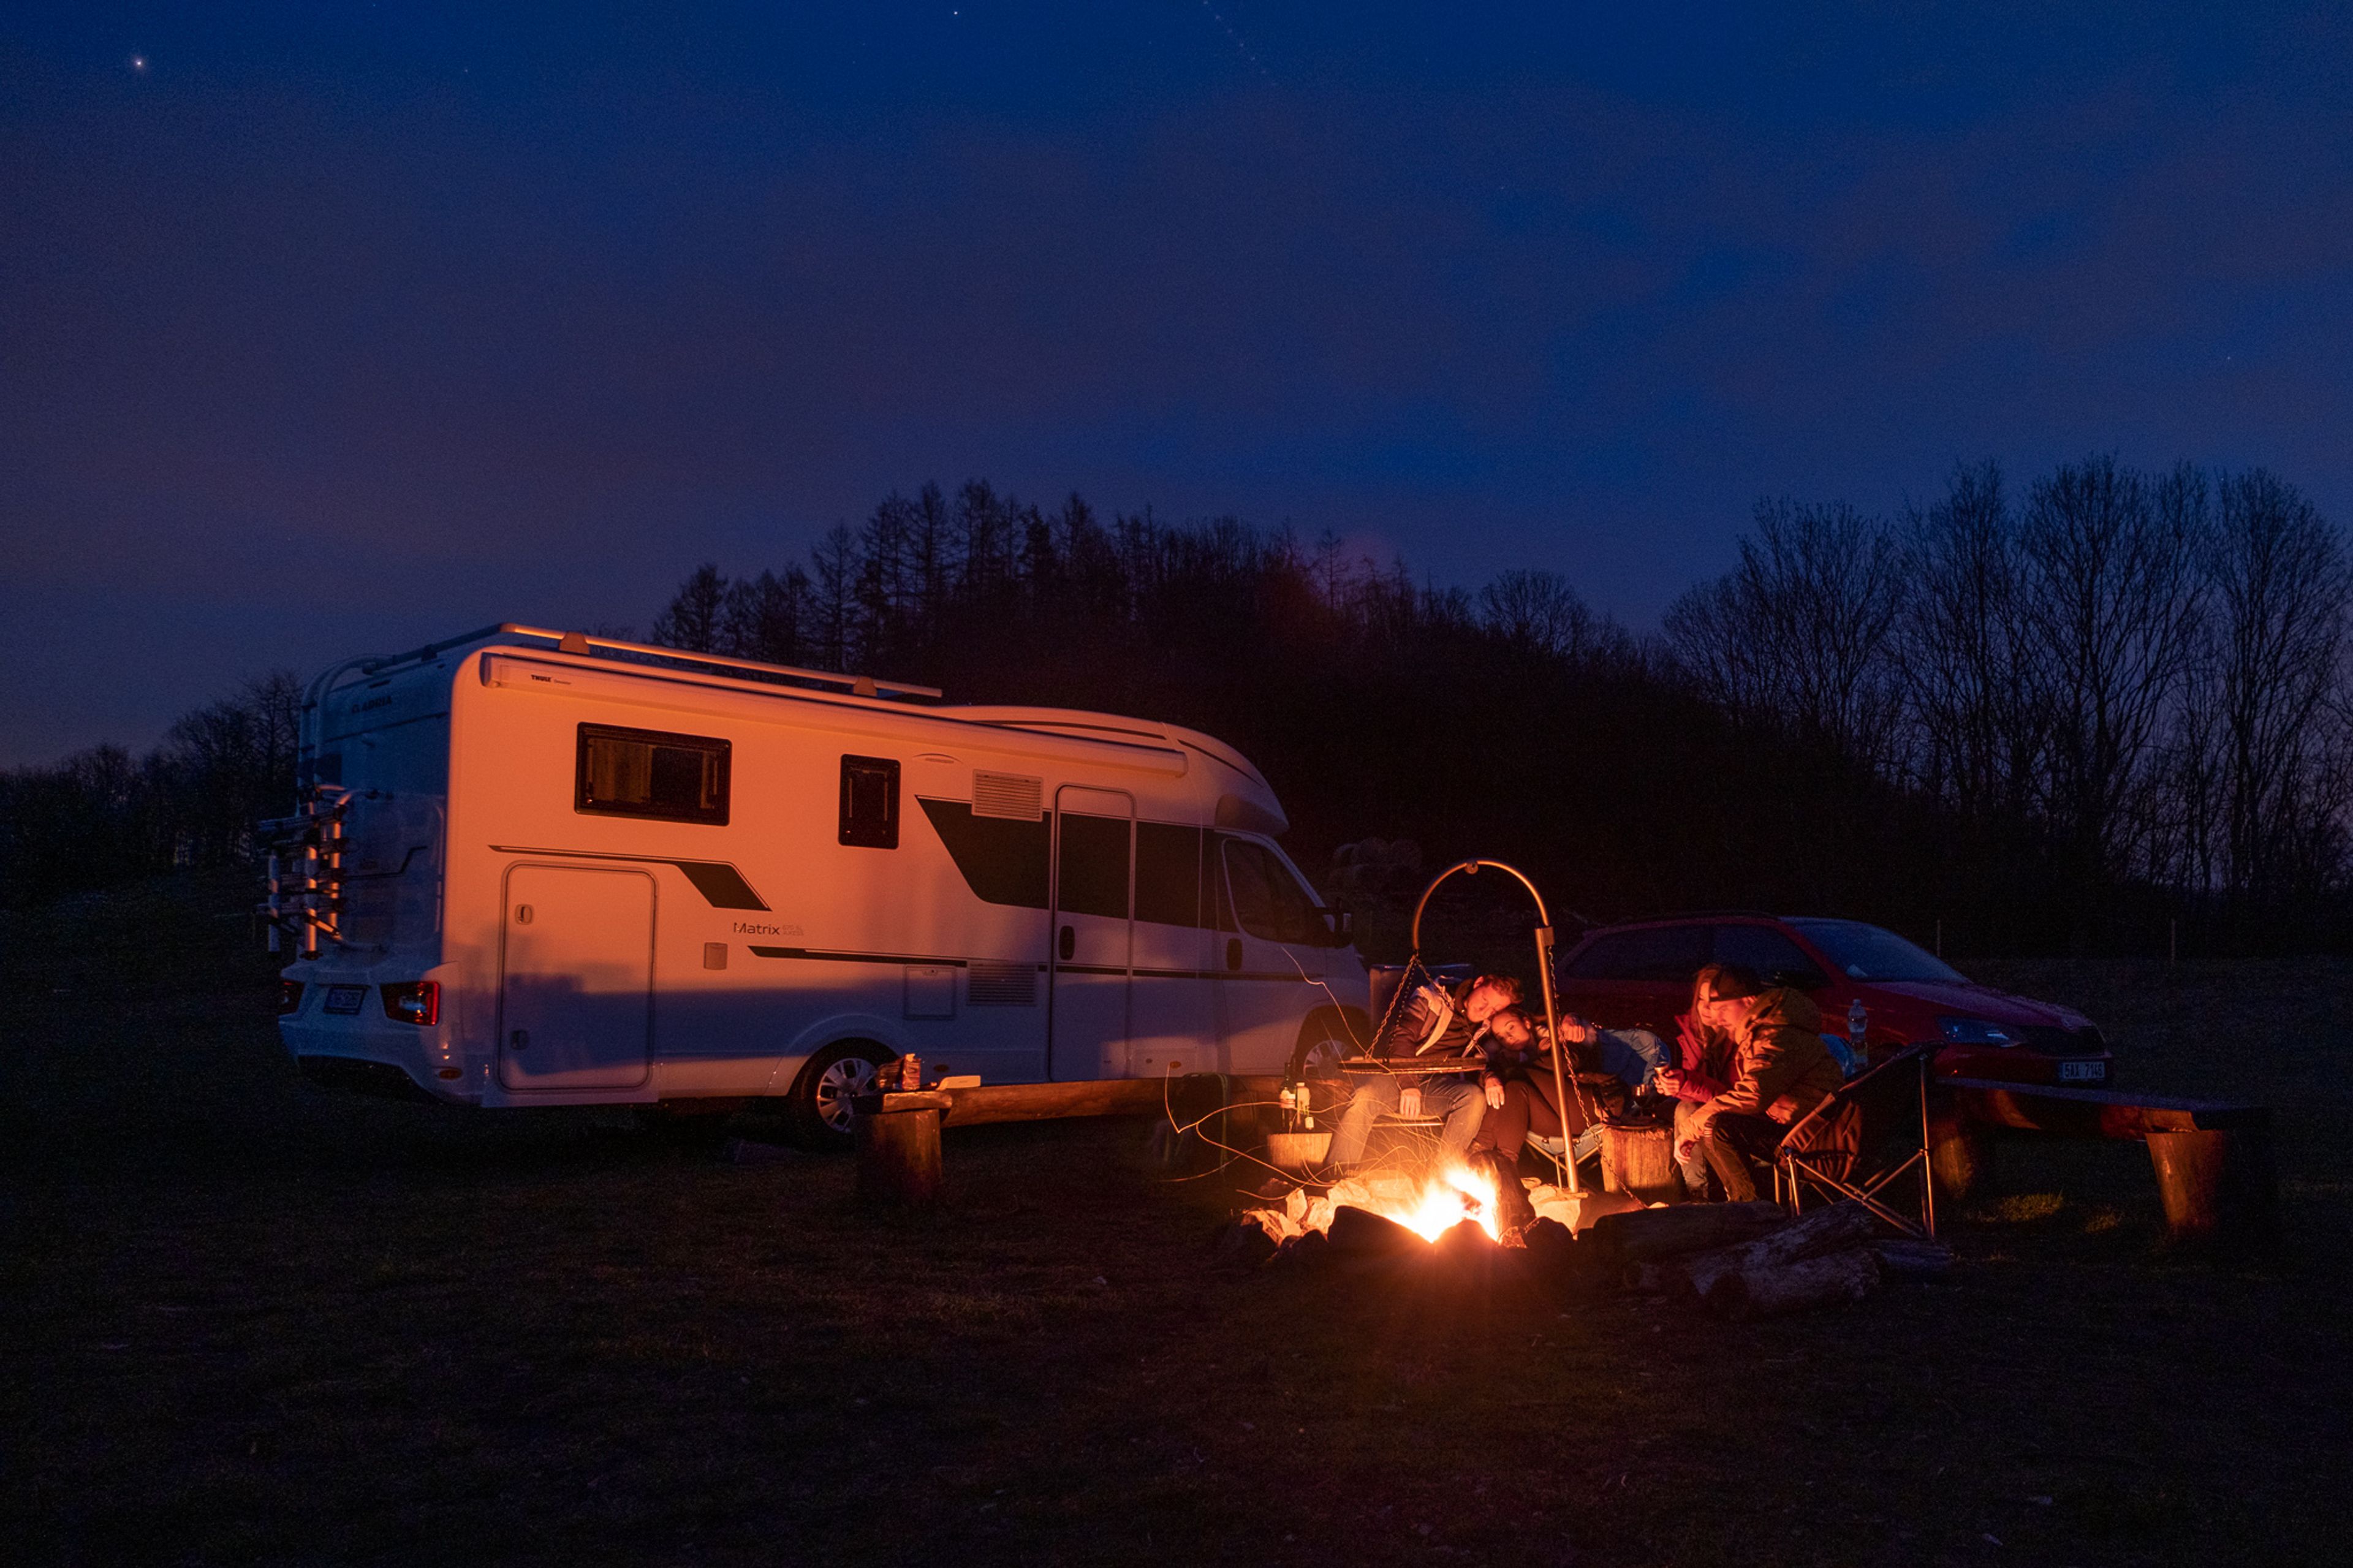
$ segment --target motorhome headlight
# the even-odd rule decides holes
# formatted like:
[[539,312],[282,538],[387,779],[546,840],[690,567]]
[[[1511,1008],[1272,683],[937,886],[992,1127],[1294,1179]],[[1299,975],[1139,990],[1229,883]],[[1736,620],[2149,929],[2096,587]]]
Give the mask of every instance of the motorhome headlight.
[[385,984],[380,987],[385,1015],[394,1020],[421,1026],[429,1026],[438,1023],[440,987],[438,982],[424,981]]
[[2019,1043],[2020,1036],[2013,1028],[1987,1020],[1964,1016],[1941,1016],[1937,1021],[1945,1039],[1951,1043],[2010,1047]]

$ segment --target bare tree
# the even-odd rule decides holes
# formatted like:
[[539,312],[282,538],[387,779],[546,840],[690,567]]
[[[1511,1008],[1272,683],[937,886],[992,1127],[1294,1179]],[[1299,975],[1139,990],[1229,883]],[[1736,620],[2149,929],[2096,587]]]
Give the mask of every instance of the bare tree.
[[2111,883],[2140,867],[2156,834],[2150,789],[2195,648],[2203,598],[2197,566],[2210,503],[2203,478],[2187,465],[2154,482],[2104,456],[2063,467],[2034,486],[2021,533],[2020,619],[2026,631],[2039,700],[2047,705],[2052,725],[2047,812],[2073,872],[2087,887]]
[[856,536],[847,524],[836,524],[812,550],[813,597],[812,649],[821,668],[845,671],[856,658],[856,593],[860,563]]
[[1664,626],[1672,646],[1706,691],[1737,713],[1810,733],[1861,762],[1884,763],[1893,737],[1897,692],[1890,640],[1905,596],[1900,552],[1886,526],[1841,502],[1809,506],[1785,500],[1757,503],[1754,533],[1740,542],[1740,563],[1730,574],[1683,595],[1668,611]]
[[2193,687],[2218,820],[2209,865],[2220,874],[2221,889],[2241,904],[2292,894],[2297,884],[2334,871],[2327,847],[2343,805],[2343,761],[2330,702],[2343,678],[2353,577],[2340,537],[2296,489],[2261,469],[2223,477],[2216,487],[2215,525],[2205,541],[2203,569],[2212,595],[2212,636]]
[[690,574],[653,623],[652,640],[656,645],[698,652],[717,652],[723,632],[723,619],[729,586],[728,580],[712,563],[705,563]]
[[722,651],[744,658],[785,664],[803,664],[809,657],[807,646],[811,612],[811,589],[807,573],[796,564],[780,575],[765,569],[756,577],[739,577],[728,587],[722,617]]
[[1956,468],[1944,498],[1926,509],[1907,509],[1903,568],[1910,588],[1908,612],[1900,620],[1894,644],[1911,728],[1909,770],[1915,782],[1968,820],[2021,828],[2034,807],[2050,724],[2032,676],[2021,614],[2021,565],[2015,525],[1998,466],[1989,461],[1974,468]]
[[1589,656],[1603,637],[1603,626],[1578,593],[1560,574],[1548,571],[1521,569],[1507,571],[1481,588],[1477,599],[1481,622],[1490,630],[1517,647],[1551,657],[1577,659]]

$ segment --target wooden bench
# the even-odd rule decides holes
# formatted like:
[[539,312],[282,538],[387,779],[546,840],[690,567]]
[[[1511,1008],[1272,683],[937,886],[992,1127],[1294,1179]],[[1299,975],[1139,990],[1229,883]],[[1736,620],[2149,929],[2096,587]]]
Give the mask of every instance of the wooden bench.
[[2276,1233],[2276,1178],[2273,1157],[2271,1109],[2259,1105],[2082,1088],[2031,1085],[1976,1079],[1936,1079],[1932,1092],[1932,1164],[1942,1190],[1963,1196],[1983,1170],[1985,1129],[2007,1129],[2059,1136],[2145,1142],[2149,1151],[2169,1231],[2176,1237],[2242,1245],[2268,1243]]
[[1150,1113],[1170,1107],[1186,1121],[1211,1114],[1230,1099],[1254,1095],[1271,1100],[1280,1079],[1201,1074],[1173,1079],[1101,1079],[1057,1083],[987,1085],[917,1091],[886,1090],[860,1096],[854,1102],[860,1192],[865,1201],[895,1206],[929,1207],[940,1202],[944,1187],[940,1131],[982,1124]]

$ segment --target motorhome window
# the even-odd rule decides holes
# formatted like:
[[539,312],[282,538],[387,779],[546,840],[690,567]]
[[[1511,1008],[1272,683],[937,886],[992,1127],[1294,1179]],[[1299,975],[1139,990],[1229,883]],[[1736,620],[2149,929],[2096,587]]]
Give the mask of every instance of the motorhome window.
[[1127,919],[1129,914],[1130,820],[1062,812],[1060,816],[1060,858],[1056,908],[1060,911]]
[[1135,912],[1137,920],[1189,927],[1197,924],[1199,910],[1201,829],[1174,824],[1142,822],[1137,823]]
[[575,808],[580,812],[723,826],[728,824],[731,742],[721,739],[585,723],[579,726]]
[[841,757],[839,840],[841,845],[894,849],[899,845],[899,804],[901,764],[897,760],[849,755]]
[[1317,907],[1281,859],[1263,846],[1242,838],[1225,841],[1224,855],[1235,915],[1245,932],[1268,940],[1297,943],[1314,943],[1326,930]]
[[1212,834],[1207,839],[1208,851],[1201,858],[1200,910],[1205,927],[1229,933],[1238,930],[1225,873],[1221,846],[1227,841]]

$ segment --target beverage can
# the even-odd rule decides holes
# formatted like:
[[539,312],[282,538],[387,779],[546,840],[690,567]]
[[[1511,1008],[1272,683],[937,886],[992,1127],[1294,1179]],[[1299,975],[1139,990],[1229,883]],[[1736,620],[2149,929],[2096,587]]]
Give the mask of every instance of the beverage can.
[[920,1057],[913,1054],[907,1054],[901,1058],[901,1088],[907,1092],[920,1091],[922,1086],[922,1065]]

